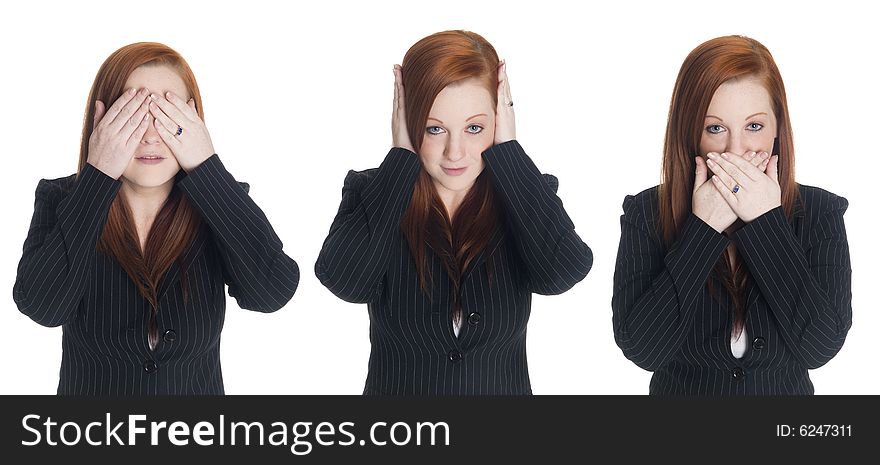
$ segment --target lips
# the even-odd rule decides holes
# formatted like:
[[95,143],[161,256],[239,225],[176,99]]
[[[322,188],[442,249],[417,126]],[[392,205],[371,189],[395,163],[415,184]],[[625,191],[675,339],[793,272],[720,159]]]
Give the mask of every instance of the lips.
[[451,167],[441,167],[445,174],[449,175],[450,176],[458,176],[464,173],[467,169],[467,167],[457,167],[459,168]]
[[152,165],[160,163],[166,158],[162,156],[157,154],[144,154],[135,156],[135,160],[139,163],[143,164]]

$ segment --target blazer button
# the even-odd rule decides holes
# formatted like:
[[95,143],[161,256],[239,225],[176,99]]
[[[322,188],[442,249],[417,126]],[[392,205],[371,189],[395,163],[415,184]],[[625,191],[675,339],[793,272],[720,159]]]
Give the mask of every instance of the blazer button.
[[151,373],[155,372],[158,368],[157,363],[153,360],[148,360],[144,362],[143,366],[146,373]]
[[456,350],[453,350],[449,351],[448,356],[449,360],[453,363],[457,363],[461,361],[462,357],[462,353],[460,351]]
[[164,341],[170,343],[174,342],[176,339],[176,331],[169,329],[164,332],[163,337]]
[[739,367],[737,367],[732,370],[732,376],[734,380],[740,380],[744,379],[745,375],[745,373],[743,369]]
[[754,349],[759,350],[763,349],[765,346],[766,340],[762,337],[756,337],[753,341],[753,345]]
[[476,312],[471,312],[473,313],[470,313],[467,320],[470,325],[472,326],[476,326],[481,321],[481,317],[480,313]]

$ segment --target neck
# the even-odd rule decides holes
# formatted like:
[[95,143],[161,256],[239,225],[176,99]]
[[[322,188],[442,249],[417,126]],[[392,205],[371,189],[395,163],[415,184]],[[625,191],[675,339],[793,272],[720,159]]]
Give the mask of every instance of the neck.
[[159,186],[150,187],[140,186],[133,183],[122,177],[123,184],[121,188],[124,192],[127,203],[132,215],[133,220],[140,236],[142,245],[145,241],[146,236],[154,220],[170,194],[174,184],[174,178]]
[[449,190],[445,188],[437,183],[435,183],[438,194],[445,207],[450,220],[451,221],[453,219],[456,212],[472,187],[464,190],[456,191]]

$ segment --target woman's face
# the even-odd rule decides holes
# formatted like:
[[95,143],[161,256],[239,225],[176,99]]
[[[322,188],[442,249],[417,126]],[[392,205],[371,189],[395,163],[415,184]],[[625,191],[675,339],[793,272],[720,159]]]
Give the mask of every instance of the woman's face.
[[482,153],[492,145],[494,140],[495,112],[492,96],[483,83],[474,77],[447,86],[437,96],[429,113],[419,155],[426,170],[431,176],[442,198],[452,194],[464,194],[473,184],[483,169]]
[[[173,181],[174,177],[181,168],[169,148],[160,137],[151,120],[150,124],[131,160],[122,175],[123,179],[135,187],[146,188],[157,187]],[[135,69],[129,77],[123,89],[135,88],[139,89],[146,88],[151,92],[158,95],[164,95],[169,91],[187,100],[191,97],[183,81],[174,69],[166,65],[145,65]]]
[[727,81],[720,86],[714,94],[705,117],[700,144],[701,156],[711,152],[729,152],[741,155],[748,151],[760,152],[765,151],[772,156],[773,143],[777,133],[777,121],[773,109],[769,93],[756,77],[745,77]]

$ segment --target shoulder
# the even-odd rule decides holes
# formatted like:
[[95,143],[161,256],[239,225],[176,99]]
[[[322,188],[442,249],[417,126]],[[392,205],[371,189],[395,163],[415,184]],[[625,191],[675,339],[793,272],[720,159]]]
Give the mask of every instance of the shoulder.
[[544,180],[551,188],[554,192],[558,192],[559,182],[559,181],[557,177],[551,174],[548,174],[544,173],[546,174],[542,174],[542,176]]
[[344,180],[343,191],[351,190],[359,192],[372,181],[371,180],[375,178],[378,172],[378,168],[372,168],[360,171],[349,170]]
[[54,203],[56,203],[65,197],[72,189],[76,181],[76,174],[63,177],[51,179],[42,179],[38,182],[35,195],[37,199]]
[[624,216],[629,219],[653,220],[657,214],[659,198],[659,186],[655,186],[644,190],[634,195],[626,195],[623,202]]
[[808,216],[813,217],[819,217],[830,213],[839,212],[841,215],[848,207],[848,200],[845,198],[818,187],[798,184],[800,197],[799,201],[801,207]]

